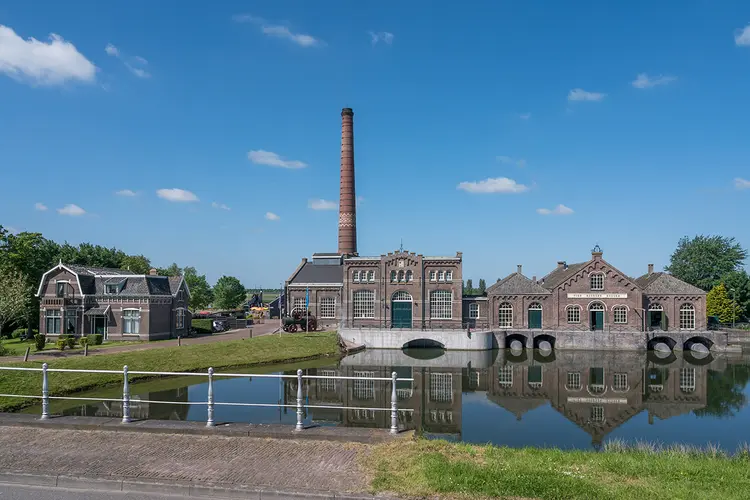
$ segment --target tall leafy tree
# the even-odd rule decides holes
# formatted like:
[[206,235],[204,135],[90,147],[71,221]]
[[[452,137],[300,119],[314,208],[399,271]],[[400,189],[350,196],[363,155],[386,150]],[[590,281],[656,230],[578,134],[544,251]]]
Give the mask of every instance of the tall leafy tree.
[[190,309],[195,310],[202,309],[209,305],[213,301],[214,297],[213,291],[207,281],[205,275],[199,275],[194,267],[185,267],[183,276],[190,291]]
[[708,292],[706,300],[706,311],[709,316],[717,316],[722,323],[729,323],[738,320],[741,316],[741,311],[739,305],[729,298],[724,284],[721,283]]
[[743,270],[731,272],[723,276],[721,280],[725,287],[729,298],[736,301],[740,308],[742,320],[746,320],[750,319],[750,277],[744,269]]
[[683,237],[678,243],[677,248],[671,256],[669,265],[665,269],[677,278],[707,291],[720,283],[721,277],[731,272],[742,269],[743,262],[747,257],[747,252],[733,237],[711,236],[699,235],[693,238]]
[[158,268],[157,273],[162,276],[180,276],[183,274],[183,270],[176,263],[172,263],[171,265],[166,268]]
[[5,327],[24,320],[27,314],[32,295],[30,286],[27,277],[18,271],[9,267],[0,268],[0,332],[4,331]]
[[122,258],[120,264],[120,268],[129,270],[138,274],[147,274],[151,268],[151,264],[149,259],[142,255],[127,255]]
[[214,287],[214,306],[220,309],[232,309],[238,307],[246,298],[246,289],[236,277],[228,276],[221,276]]
[[480,279],[479,282],[479,286],[478,290],[480,294],[484,294],[486,290],[486,283],[484,279]]
[[466,282],[464,289],[464,293],[468,295],[472,295],[474,292],[473,284],[472,279],[467,279]]

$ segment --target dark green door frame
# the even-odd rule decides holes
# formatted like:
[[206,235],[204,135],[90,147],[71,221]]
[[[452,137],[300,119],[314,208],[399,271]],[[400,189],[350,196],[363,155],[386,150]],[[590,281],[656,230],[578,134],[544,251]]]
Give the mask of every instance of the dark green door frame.
[[391,301],[391,328],[412,328],[412,311],[413,303],[410,301]]

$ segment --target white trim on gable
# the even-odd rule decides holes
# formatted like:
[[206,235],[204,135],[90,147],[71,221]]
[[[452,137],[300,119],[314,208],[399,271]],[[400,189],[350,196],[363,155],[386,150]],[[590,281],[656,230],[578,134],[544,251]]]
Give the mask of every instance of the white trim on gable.
[[78,273],[75,272],[60,262],[58,265],[45,272],[41,278],[36,297],[41,297],[42,289],[45,282],[49,274],[56,271],[63,269],[74,275],[76,279],[79,291],[79,293],[82,297],[86,297],[82,289]]

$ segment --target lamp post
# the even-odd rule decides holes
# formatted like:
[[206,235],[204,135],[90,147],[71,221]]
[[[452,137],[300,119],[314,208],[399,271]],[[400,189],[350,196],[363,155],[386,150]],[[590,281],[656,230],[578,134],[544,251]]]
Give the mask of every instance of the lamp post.
[[734,330],[735,326],[736,314],[737,305],[736,294],[736,289],[734,288],[729,289],[731,290],[729,291],[733,293],[733,300],[732,311],[733,315],[732,320],[732,327]]

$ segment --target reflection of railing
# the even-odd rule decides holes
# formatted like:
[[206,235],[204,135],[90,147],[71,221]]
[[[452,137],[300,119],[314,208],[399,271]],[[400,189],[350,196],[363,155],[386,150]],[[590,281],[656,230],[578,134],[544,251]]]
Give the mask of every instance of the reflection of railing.
[[[251,407],[297,407],[297,420],[295,430],[300,431],[304,430],[304,409],[327,409],[354,410],[368,416],[378,411],[391,411],[391,433],[399,433],[399,412],[413,412],[413,409],[398,409],[397,382],[413,382],[414,378],[398,378],[397,373],[393,372],[391,377],[359,377],[312,375],[303,375],[303,370],[297,370],[297,375],[269,374],[254,374],[216,373],[212,367],[206,373],[129,371],[127,365],[121,370],[51,369],[45,362],[41,368],[9,367],[0,367],[0,370],[11,371],[42,372],[42,395],[0,394],[0,397],[42,399],[42,410],[41,419],[50,419],[49,406],[50,400],[61,400],[115,402],[122,404],[122,422],[126,424],[131,422],[131,407],[138,407],[141,403],[189,405],[206,406],[208,411],[207,426],[212,428],[215,424],[214,417],[214,406]],[[389,408],[350,407],[337,405],[318,405],[304,404],[303,391],[303,379],[324,379],[364,381],[369,384],[375,381],[390,381],[392,389],[391,394],[391,404]],[[214,398],[213,381],[216,376],[227,378],[259,378],[296,379],[297,391],[296,404],[264,403],[215,402]],[[150,377],[163,376],[195,376],[208,378],[207,401],[172,401],[142,400],[136,396],[131,399],[129,381],[131,375]],[[100,398],[65,396],[49,396],[48,372],[69,373],[118,374],[123,376],[123,398]]]
[[488,322],[475,320],[464,321],[445,319],[447,320],[429,320],[421,321],[417,319],[413,319],[410,327],[402,328],[403,323],[398,321],[394,327],[391,320],[366,318],[342,320],[341,327],[368,330],[392,329],[397,330],[442,330],[465,334],[468,329],[475,330],[484,331],[492,329]]

